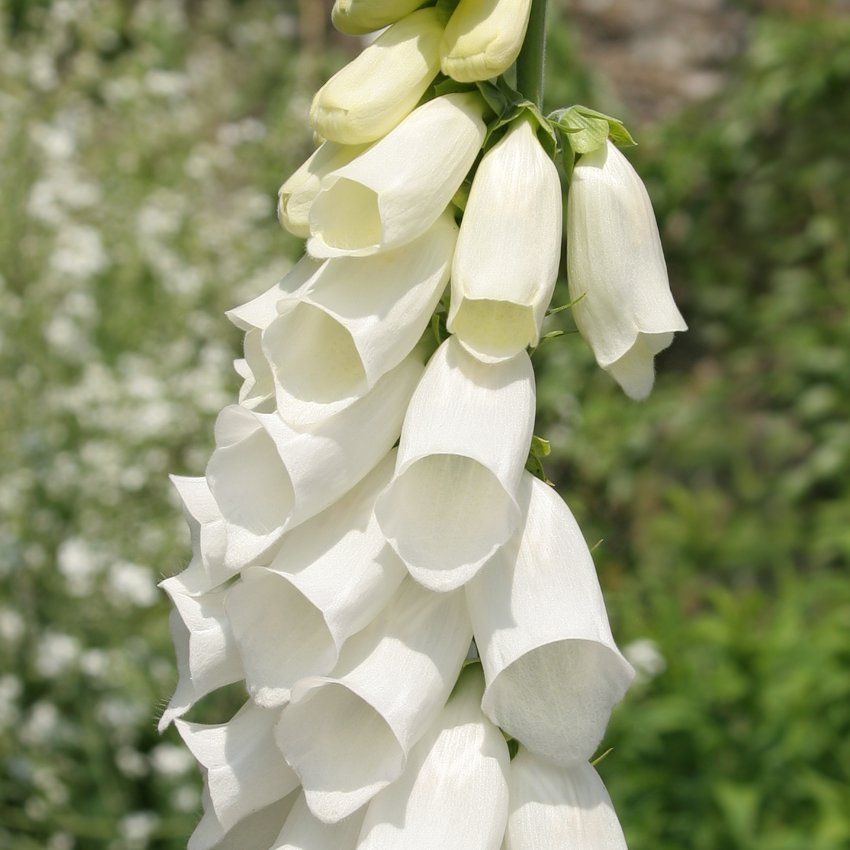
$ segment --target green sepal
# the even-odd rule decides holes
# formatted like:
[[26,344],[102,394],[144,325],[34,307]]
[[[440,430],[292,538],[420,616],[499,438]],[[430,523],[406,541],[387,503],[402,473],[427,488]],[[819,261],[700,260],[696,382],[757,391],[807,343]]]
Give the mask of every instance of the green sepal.
[[525,468],[533,475],[541,480],[546,484],[555,487],[554,483],[546,475],[542,460],[551,454],[551,447],[549,441],[535,435],[532,438],[528,456]]
[[621,120],[581,105],[575,105],[570,107],[556,110],[548,116],[548,120],[563,136],[575,154],[584,154],[599,148],[610,138],[613,143],[619,146],[629,146],[637,144]]
[[559,140],[554,128],[537,106],[511,87],[504,78],[500,76],[494,80],[481,81],[475,84],[496,118],[489,123],[483,147],[486,152],[497,140],[497,131],[523,117],[530,116],[535,122],[538,129],[537,136],[549,156],[553,157],[559,152]]
[[460,0],[437,0],[433,5],[446,24],[455,10]]
[[590,763],[594,768],[598,765],[613,751],[613,747],[609,748],[600,755],[591,761]]
[[449,77],[440,74],[429,89],[427,98],[428,100],[445,95],[470,91],[474,91],[474,85],[459,82]]

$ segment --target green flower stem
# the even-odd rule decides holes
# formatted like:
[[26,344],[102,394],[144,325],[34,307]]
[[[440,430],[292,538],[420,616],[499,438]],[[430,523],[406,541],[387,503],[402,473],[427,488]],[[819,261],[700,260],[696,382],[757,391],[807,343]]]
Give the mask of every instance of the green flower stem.
[[546,43],[546,32],[547,0],[532,0],[526,37],[517,60],[516,66],[518,91],[542,109],[544,88],[544,74]]

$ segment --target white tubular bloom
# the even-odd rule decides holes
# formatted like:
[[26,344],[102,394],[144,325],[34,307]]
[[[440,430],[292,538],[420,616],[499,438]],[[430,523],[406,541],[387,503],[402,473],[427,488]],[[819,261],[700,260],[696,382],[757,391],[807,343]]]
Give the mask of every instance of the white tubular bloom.
[[321,187],[321,181],[329,173],[345,165],[358,156],[369,146],[365,145],[342,145],[326,140],[279,188],[277,213],[280,224],[293,235],[306,239],[309,235],[309,210]]
[[222,829],[226,831],[248,816],[285,797],[299,786],[298,778],[284,760],[274,743],[273,730],[281,712],[258,707],[249,700],[229,722],[216,725],[205,725],[177,720],[175,726],[189,749],[206,773],[206,786],[212,810]]
[[319,135],[334,142],[349,145],[369,143],[387,134],[412,111],[440,69],[440,43],[443,33],[443,18],[435,8],[431,7],[414,12],[391,26],[350,63],[334,75],[316,94],[310,110],[310,122]]
[[287,796],[246,817],[229,830],[224,829],[216,818],[208,791],[204,789],[203,804],[204,814],[189,840],[186,850],[269,850],[284,824],[299,794],[297,790],[292,792]]
[[190,596],[205,593],[221,585],[234,575],[234,571],[227,568],[224,563],[226,548],[226,524],[209,489],[206,479],[171,475],[170,479],[181,500],[185,519],[190,531],[192,550],[192,558],[185,570],[167,580],[173,590]]
[[674,332],[687,330],[687,326],[672,298],[658,230],[650,200],[642,181],[623,154],[609,141],[606,145],[582,156],[574,168],[568,200],[568,272],[570,296],[575,302],[573,314],[579,330],[592,349],[599,365],[611,374],[630,398],[643,399],[651,392],[654,379],[654,356],[671,344]]
[[508,812],[508,777],[510,758],[504,736],[481,714],[480,703],[484,681],[477,663],[463,671],[451,697],[434,725],[414,749],[401,778],[378,794],[368,806],[357,850],[420,850],[424,848],[455,848],[465,850],[500,850]]
[[351,814],[402,774],[410,750],[424,733],[449,696],[468,649],[471,633],[462,594],[432,594],[408,578],[404,580],[397,594],[373,623],[346,643],[333,677],[313,677],[301,680],[292,690],[291,699],[277,728],[277,741],[287,760],[301,779],[309,809],[322,821],[335,822]]
[[307,433],[295,431],[275,414],[257,413],[235,405],[224,408],[216,422],[216,446],[207,468],[207,481],[228,526],[227,564],[242,567],[252,564],[278,542],[282,534],[322,511],[355,485],[385,456],[397,438],[407,403],[422,371],[422,363],[417,350],[383,377],[367,395]]
[[612,637],[590,552],[568,507],[552,488],[526,472],[519,497],[526,517],[523,528],[466,587],[470,615],[487,682],[482,708],[489,718],[531,750],[557,763],[567,764],[588,759],[599,744],[614,705],[622,699],[635,673],[620,653]]
[[540,850],[544,848],[586,848],[594,850],[627,850],[625,839],[609,796],[595,769],[585,761],[566,768],[559,767],[538,758],[521,747],[511,763],[510,780],[510,813],[505,837],[504,850]]
[[416,109],[393,130],[359,157],[326,177],[310,211],[311,237],[307,244],[309,253],[315,257],[364,256],[405,244],[427,230],[446,208],[474,162],[485,136],[486,126],[482,117],[485,103],[477,93],[458,93],[435,98]]
[[285,535],[271,567],[252,567],[243,571],[243,580],[232,587],[225,604],[243,661],[247,688],[253,699],[263,706],[281,705],[288,700],[292,685],[304,676],[327,674],[335,665],[344,641],[368,624],[394,594],[406,573],[404,566],[386,543],[373,516],[374,501],[391,477],[395,458],[394,451],[353,489],[325,511]]
[[381,29],[397,21],[414,11],[422,4],[423,0],[336,0],[332,10],[332,21],[338,31],[351,35],[361,35]]
[[535,409],[535,383],[530,359],[524,351],[512,359],[492,365],[482,364],[451,337],[434,354],[410,403],[402,431],[395,478],[376,504],[376,516],[385,536],[418,582],[435,591],[453,590],[469,580],[511,536],[522,518],[515,497],[523,472],[532,434]]
[[279,303],[279,315],[263,333],[262,344],[274,375],[280,416],[295,428],[305,429],[352,404],[372,388],[383,375],[403,360],[418,342],[448,281],[458,229],[451,214],[445,212],[427,231],[412,242],[397,249],[366,258],[342,258],[326,261],[299,296]]
[[460,0],[446,27],[441,48],[443,73],[461,82],[471,82],[493,78],[503,73],[514,63],[521,49],[528,24],[531,0]]
[[244,675],[235,642],[224,609],[225,590],[216,590],[200,595],[190,596],[182,591],[180,583],[176,577],[163,581],[160,585],[168,594],[174,605],[169,621],[178,667],[178,685],[158,724],[159,731],[163,732],[174,720],[187,712],[197,700],[214,690],[242,679]]
[[272,845],[270,850],[354,850],[358,846],[357,841],[366,811],[366,807],[335,823],[326,823],[317,819],[310,811],[303,792],[298,797],[278,837]]
[[319,268],[321,264],[306,254],[283,279],[259,296],[244,304],[227,311],[226,315],[234,325],[245,332],[243,347],[244,357],[234,362],[234,368],[244,381],[239,393],[239,403],[247,408],[267,412],[269,407],[273,409],[274,383],[272,372],[261,348],[261,333],[278,315],[277,308],[282,299],[296,296]]
[[530,119],[523,119],[513,124],[503,138],[485,155],[477,169],[465,211],[453,263],[451,308],[447,326],[466,348],[482,360],[489,362],[513,356],[528,346],[538,344],[541,325],[555,286],[560,258],[562,231],[562,205],[560,181],[556,168],[538,141]]

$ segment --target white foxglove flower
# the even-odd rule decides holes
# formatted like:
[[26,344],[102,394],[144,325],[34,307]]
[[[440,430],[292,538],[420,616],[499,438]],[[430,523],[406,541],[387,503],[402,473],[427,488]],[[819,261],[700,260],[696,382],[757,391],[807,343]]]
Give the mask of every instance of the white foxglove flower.
[[179,581],[172,577],[159,584],[168,594],[174,605],[169,621],[178,667],[178,685],[158,724],[159,732],[164,731],[172,721],[186,713],[198,699],[215,690],[244,678],[240,658],[224,608],[225,591],[219,589],[200,595],[190,596],[183,592]]
[[316,94],[310,110],[310,122],[320,136],[331,141],[348,145],[369,143],[387,134],[414,109],[440,69],[440,43],[443,33],[443,17],[435,8],[430,7],[412,13],[391,26],[351,62],[334,75]]
[[192,558],[185,570],[168,580],[172,589],[186,595],[198,595],[210,591],[233,577],[234,571],[225,567],[226,539],[226,524],[210,491],[206,479],[171,475],[170,479],[181,500],[185,519],[189,527],[192,547]]
[[470,579],[519,526],[521,515],[515,497],[523,472],[532,435],[535,407],[534,369],[526,352],[491,366],[478,361],[452,336],[437,350],[411,400],[402,431],[395,478],[376,504],[376,516],[385,535],[416,580],[432,590],[452,590]]
[[522,46],[528,24],[531,0],[460,0],[446,27],[441,48],[443,73],[461,82],[472,82],[493,78],[503,73],[515,62]]
[[451,214],[445,212],[425,233],[401,248],[365,258],[340,258],[326,261],[297,296],[279,303],[279,315],[263,332],[262,343],[276,382],[278,411],[283,419],[296,428],[306,428],[348,406],[371,389],[382,376],[405,358],[420,338],[448,281],[458,229]]
[[174,722],[185,743],[205,771],[206,788],[212,810],[220,826],[226,831],[248,816],[287,796],[299,786],[298,778],[284,760],[274,741],[273,731],[281,711],[259,707],[249,700],[229,722],[223,724],[205,725],[178,720]]
[[582,761],[567,768],[554,765],[521,748],[511,763],[510,790],[510,813],[505,837],[504,850],[540,850],[544,848],[585,848],[595,850],[627,850],[625,839],[609,796],[598,774],[590,764]]
[[224,408],[215,424],[216,446],[207,468],[207,481],[228,526],[227,564],[243,567],[255,562],[279,541],[282,534],[322,511],[362,479],[387,453],[397,437],[408,401],[423,369],[417,350],[382,378],[366,396],[308,432],[295,431],[275,414],[257,413],[235,405]]
[[445,210],[473,164],[485,137],[486,126],[483,120],[484,102],[476,93],[458,93],[435,98],[416,109],[393,130],[359,157],[326,177],[310,211],[311,236],[307,245],[309,253],[315,257],[364,256],[399,246],[411,241],[430,227]]
[[333,676],[304,678],[292,690],[290,705],[285,709],[277,729],[277,743],[301,780],[311,812],[323,821],[334,822],[347,817],[402,774],[409,753],[445,703],[456,680],[472,637],[462,593],[432,594],[407,577],[394,598],[372,624],[346,642]]
[[244,381],[239,393],[239,404],[266,413],[274,397],[274,381],[271,369],[261,348],[261,333],[278,316],[277,307],[283,298],[296,296],[310,280],[321,264],[306,254],[277,284],[247,303],[231,309],[226,314],[233,324],[245,332],[243,347],[244,357],[234,362],[235,369]]
[[394,594],[407,570],[385,541],[373,516],[374,501],[391,477],[395,458],[394,451],[339,501],[286,535],[270,567],[252,567],[243,571],[243,578],[230,591],[225,605],[243,661],[247,688],[255,702],[267,706],[281,705],[288,700],[291,686],[304,676],[327,674],[336,664],[343,642],[370,622]]
[[654,380],[654,356],[671,344],[674,332],[687,330],[687,326],[672,298],[656,220],[644,184],[623,154],[610,142],[581,157],[574,168],[568,200],[568,277],[574,317],[579,330],[592,349],[599,365],[611,374],[629,396],[635,399],[645,398],[651,390]]
[[448,327],[466,348],[481,359],[489,362],[512,356],[527,347],[538,344],[541,325],[554,290],[560,258],[562,231],[562,205],[560,181],[556,168],[538,141],[531,120],[525,119],[514,123],[500,141],[485,155],[477,169],[465,210],[452,269],[452,295]]
[[463,671],[451,697],[434,725],[413,750],[402,777],[381,792],[369,803],[357,850],[420,850],[424,848],[457,848],[461,850],[500,850],[508,812],[508,776],[510,761],[507,745],[501,732],[484,717],[480,709],[483,681],[479,665],[472,665]]
[[279,833],[299,795],[298,789],[287,796],[246,817],[229,830],[224,829],[217,819],[213,810],[209,794],[205,789],[203,796],[204,814],[190,838],[186,850],[268,850]]
[[282,830],[275,841],[271,846],[271,850],[355,850],[361,827],[366,811],[365,806],[346,818],[334,823],[326,823],[316,818],[309,809],[303,791],[299,796],[287,818]]
[[321,181],[329,173],[345,165],[364,151],[368,145],[341,145],[327,140],[283,183],[278,194],[278,218],[282,226],[293,235],[303,238],[309,237],[309,210],[321,187]]
[[466,587],[470,615],[487,682],[482,708],[492,721],[531,750],[555,762],[565,764],[588,759],[599,744],[614,705],[621,700],[635,674],[613,640],[590,552],[568,507],[552,488],[526,472],[519,497],[526,517],[521,531]]
[[361,35],[381,29],[399,20],[417,9],[424,0],[336,0],[332,10],[332,20],[335,27],[341,32],[351,35]]

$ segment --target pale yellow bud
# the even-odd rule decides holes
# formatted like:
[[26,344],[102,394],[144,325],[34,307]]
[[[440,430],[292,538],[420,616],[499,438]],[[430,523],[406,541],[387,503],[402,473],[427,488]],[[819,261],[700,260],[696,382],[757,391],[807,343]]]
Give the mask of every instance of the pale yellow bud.
[[460,82],[471,82],[493,78],[503,73],[515,62],[524,40],[529,18],[531,0],[460,0],[446,27],[441,47],[441,65],[443,73]]
[[392,26],[354,60],[330,79],[315,96],[310,112],[311,125],[326,139],[348,145],[361,144],[377,140],[394,128],[413,110],[439,70],[439,46],[443,31],[442,19],[436,9],[430,8],[415,12]]
[[332,22],[338,31],[351,35],[361,35],[381,29],[405,17],[422,5],[423,0],[336,0],[332,10]]

